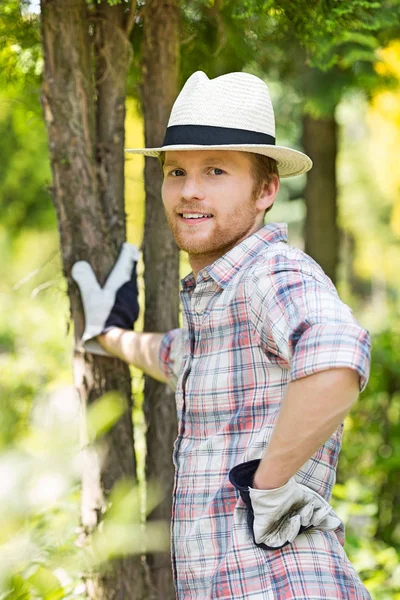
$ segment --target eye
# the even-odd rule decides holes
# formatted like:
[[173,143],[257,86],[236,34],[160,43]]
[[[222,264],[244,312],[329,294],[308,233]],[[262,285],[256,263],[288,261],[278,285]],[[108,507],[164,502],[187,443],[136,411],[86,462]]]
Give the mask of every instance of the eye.
[[170,170],[169,175],[176,177],[179,177],[183,175],[184,175],[184,171],[180,169],[175,169],[171,171]]
[[215,176],[216,175],[220,175],[225,173],[222,169],[218,168],[212,168],[211,171],[214,171]]

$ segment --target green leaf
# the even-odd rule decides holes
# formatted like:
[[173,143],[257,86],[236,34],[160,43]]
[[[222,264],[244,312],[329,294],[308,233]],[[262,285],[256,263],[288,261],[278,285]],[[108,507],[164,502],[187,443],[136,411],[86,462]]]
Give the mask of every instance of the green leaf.
[[126,400],[119,394],[115,392],[108,392],[89,406],[87,413],[87,426],[89,439],[93,441],[103,435],[112,428],[115,423],[119,420],[125,411],[126,407]]

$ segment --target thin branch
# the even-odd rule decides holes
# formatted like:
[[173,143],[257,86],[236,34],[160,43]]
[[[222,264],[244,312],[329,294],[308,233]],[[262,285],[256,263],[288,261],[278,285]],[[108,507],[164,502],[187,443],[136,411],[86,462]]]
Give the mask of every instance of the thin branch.
[[39,274],[44,267],[49,263],[58,255],[60,251],[56,248],[45,261],[42,265],[35,269],[24,277],[13,286],[13,291],[17,291],[20,287],[29,281],[34,277]]
[[218,45],[212,56],[217,58],[225,46],[227,42],[227,36],[225,26],[221,12],[223,8],[224,4],[224,0],[214,0],[214,4],[206,9],[210,15],[214,18],[216,22],[218,35],[220,40]]
[[195,32],[189,36],[181,42],[181,46],[184,46],[189,44],[197,37],[197,33]]
[[38,286],[32,291],[30,296],[32,299],[36,297],[42,290],[47,289],[52,286],[59,281],[60,278],[51,280],[48,281],[43,283]]
[[131,2],[129,12],[126,21],[126,28],[125,26],[127,36],[129,37],[132,31],[134,26],[137,7],[137,0],[131,0]]

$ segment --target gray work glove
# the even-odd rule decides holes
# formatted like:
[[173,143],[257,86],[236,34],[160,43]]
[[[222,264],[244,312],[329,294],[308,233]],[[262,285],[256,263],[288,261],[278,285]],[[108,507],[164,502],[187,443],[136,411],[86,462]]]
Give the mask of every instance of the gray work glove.
[[269,550],[279,549],[294,541],[299,534],[313,527],[323,530],[333,530],[340,526],[341,521],[327,501],[315,491],[306,486],[297,483],[293,477],[282,487],[270,490],[265,490],[252,488],[253,478],[261,460],[254,460],[236,466],[229,472],[229,478],[231,482],[239,492],[248,509],[247,519],[255,544]]
[[77,261],[72,268],[71,275],[78,285],[81,293],[85,317],[85,328],[82,338],[83,345],[87,351],[96,354],[111,356],[94,338],[114,327],[126,329],[131,329],[139,314],[138,293],[136,274],[137,261],[139,260],[139,251],[137,247],[124,242],[119,256],[113,269],[108,277],[104,287],[100,286],[90,264],[84,261]]

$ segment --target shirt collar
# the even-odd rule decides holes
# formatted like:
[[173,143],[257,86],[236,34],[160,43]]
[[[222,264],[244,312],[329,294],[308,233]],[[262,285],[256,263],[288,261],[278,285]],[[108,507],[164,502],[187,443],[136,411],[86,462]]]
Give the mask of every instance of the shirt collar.
[[[210,277],[222,288],[226,287],[235,274],[268,245],[279,242],[287,242],[287,227],[286,223],[269,223],[234,247],[225,254],[210,265],[202,269],[198,274],[198,281],[204,280]],[[180,281],[184,290],[196,286],[196,281],[192,272]]]

